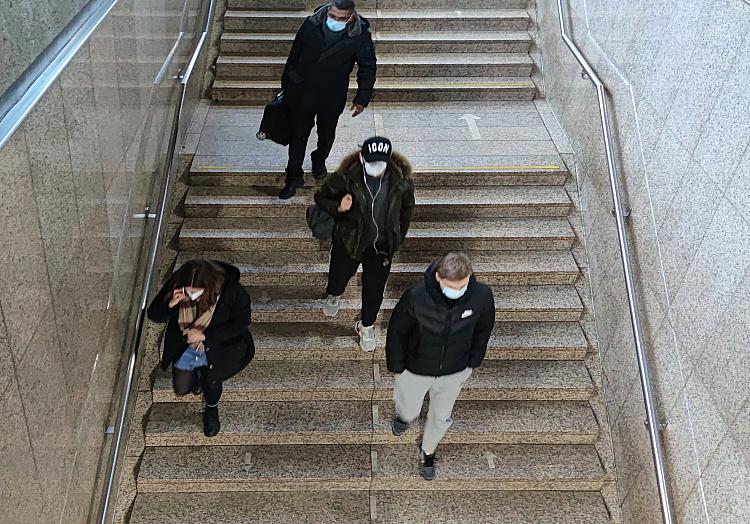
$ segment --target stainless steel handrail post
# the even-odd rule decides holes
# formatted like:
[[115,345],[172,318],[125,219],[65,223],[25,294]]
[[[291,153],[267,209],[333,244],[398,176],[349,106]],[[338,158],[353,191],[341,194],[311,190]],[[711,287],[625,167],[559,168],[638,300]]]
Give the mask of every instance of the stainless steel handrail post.
[[603,83],[573,40],[569,33],[566,20],[568,12],[563,6],[563,0],[557,0],[560,29],[563,40],[596,88],[601,122],[605,145],[610,187],[612,194],[621,259],[628,301],[630,318],[636,347],[641,386],[643,394],[652,454],[657,481],[663,522],[667,524],[674,524],[674,518],[666,471],[666,467],[660,430],[661,426],[657,416],[639,309],[639,302],[635,284],[632,262],[619,182],[619,176],[613,142],[606,88]]
[[205,0],[209,2],[203,29],[201,36],[180,79],[178,100],[171,126],[169,143],[162,172],[164,174],[160,192],[160,198],[156,216],[156,223],[152,235],[145,275],[139,305],[138,315],[133,332],[133,340],[130,351],[123,390],[117,414],[112,447],[98,520],[100,524],[106,524],[110,514],[115,477],[123,443],[124,430],[131,400],[139,348],[146,316],[146,307],[155,270],[163,228],[168,211],[168,205],[172,185],[174,161],[182,113],[186,99],[187,87],[200,55],[204,47],[213,17],[215,0]]

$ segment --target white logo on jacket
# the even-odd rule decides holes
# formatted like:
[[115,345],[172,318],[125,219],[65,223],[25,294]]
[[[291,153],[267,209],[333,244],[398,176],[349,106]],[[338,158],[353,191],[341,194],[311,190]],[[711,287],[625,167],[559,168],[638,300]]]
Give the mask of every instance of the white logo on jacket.
[[462,314],[461,318],[464,319],[469,317],[473,315],[473,310],[468,309],[470,310],[465,310]]

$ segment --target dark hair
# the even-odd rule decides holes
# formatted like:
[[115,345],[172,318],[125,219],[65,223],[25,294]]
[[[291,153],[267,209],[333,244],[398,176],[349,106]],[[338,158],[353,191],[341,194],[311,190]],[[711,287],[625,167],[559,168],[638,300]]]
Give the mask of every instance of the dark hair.
[[353,0],[333,0],[331,5],[339,9],[347,11],[355,11],[355,4]]
[[[184,287],[192,287],[204,289],[204,295],[197,301],[198,309],[198,315],[202,314],[217,302],[223,288],[225,277],[225,270],[221,265],[215,262],[197,259],[186,262],[175,271],[168,281],[167,288],[173,290]],[[172,298],[172,292],[168,292],[165,297],[167,304]]]

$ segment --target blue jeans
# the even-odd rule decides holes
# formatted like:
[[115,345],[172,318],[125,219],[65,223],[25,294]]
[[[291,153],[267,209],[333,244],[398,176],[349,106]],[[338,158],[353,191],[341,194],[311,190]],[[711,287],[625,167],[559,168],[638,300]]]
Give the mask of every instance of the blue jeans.
[[203,393],[207,407],[213,407],[217,406],[223,391],[223,385],[221,381],[212,381],[208,379],[208,363],[206,353],[202,351],[197,351],[188,347],[178,361],[173,364],[172,369],[173,386],[175,393],[179,396],[183,396],[189,393],[198,394]]

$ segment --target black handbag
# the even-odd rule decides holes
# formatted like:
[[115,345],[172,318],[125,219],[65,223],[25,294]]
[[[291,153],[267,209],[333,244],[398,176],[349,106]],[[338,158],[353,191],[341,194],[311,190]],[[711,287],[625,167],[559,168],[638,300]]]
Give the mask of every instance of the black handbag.
[[292,121],[289,107],[284,100],[284,92],[282,89],[265,107],[263,116],[259,130],[256,134],[256,138],[260,140],[270,140],[281,145],[285,146],[289,145],[292,135]]

